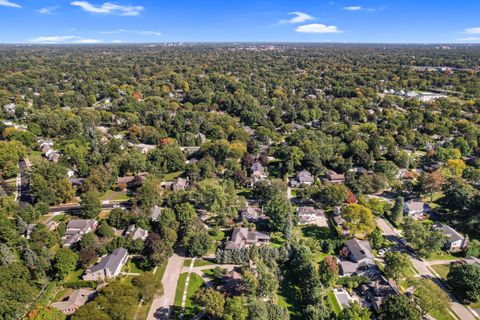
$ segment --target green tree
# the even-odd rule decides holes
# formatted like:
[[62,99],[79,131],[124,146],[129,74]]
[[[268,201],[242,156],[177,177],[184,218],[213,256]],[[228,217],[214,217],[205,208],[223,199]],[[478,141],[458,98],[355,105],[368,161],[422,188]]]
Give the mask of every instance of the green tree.
[[246,320],[248,315],[246,307],[246,300],[244,296],[233,296],[235,297],[228,298],[225,300],[224,309],[224,319],[227,320]]
[[224,312],[225,299],[223,295],[219,292],[211,288],[205,289],[207,288],[202,288],[196,292],[192,299],[193,299],[194,303],[204,309],[208,317],[212,319],[222,319]]
[[163,285],[158,283],[155,279],[155,275],[151,272],[144,272],[137,276],[132,279],[132,283],[138,290],[140,294],[144,301],[148,301],[152,299],[155,294],[163,294]]
[[352,235],[361,234],[369,234],[374,230],[375,226],[375,220],[371,210],[364,206],[357,204],[350,204],[343,209],[342,216],[345,219],[347,227],[350,229]]
[[393,207],[391,211],[391,216],[393,221],[398,224],[402,222],[404,213],[404,198],[402,197],[397,197],[395,200],[395,202]]
[[275,231],[286,231],[288,219],[291,214],[292,209],[290,203],[286,197],[282,194],[276,194],[270,199],[265,202],[264,209],[265,214],[269,217],[269,224],[271,229]]
[[338,278],[339,272],[339,268],[337,263],[334,257],[330,256],[328,256],[319,263],[319,274],[320,280],[325,287],[329,287],[333,286],[336,282]]
[[328,206],[336,206],[345,203],[348,197],[348,191],[347,187],[342,184],[328,184],[321,188],[317,197],[323,203]]
[[450,270],[447,276],[447,280],[449,284],[458,295],[464,299],[467,303],[474,302],[480,300],[480,266],[473,264],[455,264],[450,266]]
[[62,248],[57,251],[55,256],[53,265],[56,275],[58,279],[63,279],[66,275],[75,270],[78,258],[78,255],[69,248]]
[[387,252],[384,259],[385,263],[385,272],[388,278],[392,278],[397,281],[402,279],[409,275],[411,275],[413,267],[412,263],[408,255],[404,253],[398,252]]
[[99,194],[96,192],[90,191],[86,193],[84,193],[80,196],[81,200],[80,205],[80,215],[82,218],[89,219],[96,217],[100,212],[102,208],[102,205],[100,200],[99,199]]
[[372,315],[369,309],[365,308],[364,308],[356,301],[355,301],[348,307],[343,308],[339,315],[338,316],[338,320],[370,320]]
[[198,257],[202,256],[206,254],[213,244],[213,240],[206,230],[202,230],[194,233],[187,236],[188,239],[186,243],[186,248],[190,256]]
[[444,314],[448,313],[448,307],[450,303],[450,299],[443,289],[442,289],[430,279],[420,279],[415,287],[414,295],[414,299],[416,303],[419,307],[423,316],[435,310],[437,313]]
[[391,295],[387,297],[381,306],[381,313],[382,319],[408,320],[417,320],[421,319],[421,314],[414,303],[406,296],[402,294],[398,295]]

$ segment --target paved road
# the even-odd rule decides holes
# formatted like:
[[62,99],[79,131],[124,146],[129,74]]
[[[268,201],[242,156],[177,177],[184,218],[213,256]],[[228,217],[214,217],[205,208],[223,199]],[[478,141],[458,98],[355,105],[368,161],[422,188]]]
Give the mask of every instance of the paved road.
[[167,266],[163,276],[162,282],[164,289],[164,294],[161,296],[155,296],[152,302],[152,304],[147,317],[147,320],[165,320],[170,319],[171,312],[172,307],[174,304],[176,289],[179,277],[183,269],[184,262],[185,258],[176,254],[169,258]]
[[[448,294],[452,301],[451,308],[455,313],[462,320],[475,320],[476,318],[467,307],[459,303],[456,299],[437,277],[432,271],[429,267],[427,263],[423,261],[412,255],[410,255],[412,263],[414,267],[419,273],[421,276],[430,278],[432,280],[441,288]],[[401,244],[399,241],[400,237],[399,233],[384,219],[378,217],[376,220],[378,226],[383,232],[385,236],[391,240],[397,241],[400,246]]]
[[[59,206],[50,207],[50,212],[53,213],[58,213],[62,212],[69,213],[74,213],[78,212],[80,208],[80,204],[65,204],[63,205],[57,205]],[[122,202],[120,202],[102,203],[102,209],[111,209],[119,207],[120,208],[128,208],[131,206],[130,202],[126,201]]]

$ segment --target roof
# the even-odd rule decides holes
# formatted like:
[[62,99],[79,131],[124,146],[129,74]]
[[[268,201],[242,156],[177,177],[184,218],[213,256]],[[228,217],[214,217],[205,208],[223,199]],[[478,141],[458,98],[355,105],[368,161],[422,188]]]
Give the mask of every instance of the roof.
[[261,173],[265,172],[264,171],[264,168],[262,164],[260,162],[256,161],[252,164],[251,169],[252,172],[257,172],[257,171]]
[[449,241],[454,242],[460,240],[462,240],[462,242],[465,238],[457,231],[448,225],[438,224],[436,226],[438,230],[442,231]]
[[151,213],[150,217],[152,221],[157,221],[161,213],[161,208],[158,206],[154,206],[151,211]]
[[308,171],[307,170],[304,170],[297,172],[297,176],[296,174],[297,179],[300,183],[311,182],[313,183],[314,182],[314,178],[312,174]]
[[83,288],[73,291],[72,294],[67,298],[69,300],[56,302],[51,304],[51,306],[58,309],[63,312],[68,313],[68,314],[73,313],[74,310],[68,310],[72,308],[76,309],[79,307],[84,305],[90,298],[93,295],[94,291],[90,289]]
[[425,206],[424,202],[416,200],[410,200],[404,204],[405,208],[409,211],[423,211]]
[[67,230],[69,229],[73,229],[84,230],[90,228],[92,228],[93,229],[97,223],[97,221],[93,219],[73,219],[69,221],[67,225]]
[[345,179],[345,176],[342,174],[336,173],[336,172],[332,170],[328,170],[326,174],[328,179],[331,181],[340,181]]
[[266,234],[255,231],[250,231],[246,228],[237,227],[233,229],[232,235],[229,241],[227,241],[225,248],[228,249],[239,249],[243,247],[248,244],[255,244],[261,241],[267,241],[271,238]]
[[128,253],[127,249],[121,248],[117,248],[109,255],[102,257],[99,262],[90,268],[85,272],[90,273],[92,273],[100,271],[106,269],[108,269],[112,271],[116,270],[123,260],[128,254]]
[[347,241],[346,244],[347,247],[353,260],[357,262],[367,258],[369,259],[373,259],[374,258],[369,248],[363,243],[362,243],[357,239],[354,238]]

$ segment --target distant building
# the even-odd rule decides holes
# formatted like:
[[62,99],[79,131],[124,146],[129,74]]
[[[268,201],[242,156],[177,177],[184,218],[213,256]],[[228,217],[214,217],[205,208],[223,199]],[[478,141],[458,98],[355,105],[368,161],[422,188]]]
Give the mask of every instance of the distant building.
[[74,291],[68,296],[66,300],[61,301],[52,303],[51,306],[59,310],[65,314],[70,315],[74,313],[78,308],[86,304],[94,295],[95,291],[89,289],[83,288]]
[[297,212],[298,220],[300,225],[316,225],[320,227],[327,227],[328,229],[328,224],[327,219],[323,210],[314,208],[315,207],[308,206],[304,206],[306,207],[297,207]]
[[247,205],[247,206],[242,209],[241,210],[240,215],[241,213],[242,220],[246,220],[250,222],[254,222],[258,220],[260,215],[261,215],[261,209]]
[[173,183],[171,187],[171,190],[175,192],[187,189],[189,185],[189,181],[190,180],[179,177],[173,181]]
[[264,176],[265,174],[265,170],[263,166],[259,161],[255,161],[252,165],[250,169],[251,171],[252,176]]
[[422,102],[431,102],[441,98],[445,98],[447,96],[443,94],[431,93],[422,93],[418,95],[415,98]]
[[404,203],[404,211],[405,215],[406,215],[413,218],[418,218],[422,217],[425,212],[426,208],[426,206],[424,202],[416,200],[410,200]]
[[82,238],[84,234],[95,231],[98,225],[97,221],[93,219],[73,219],[68,222],[65,234],[62,238],[63,243],[65,247],[69,247],[78,242]]
[[87,269],[82,277],[83,280],[91,280],[95,281],[100,280],[104,280],[114,278],[119,275],[123,266],[128,260],[128,251],[123,248],[117,248],[109,255],[102,257],[98,263],[91,267]]
[[161,214],[161,212],[162,208],[158,206],[154,206],[151,211],[150,219],[154,222],[158,221]]
[[468,246],[468,239],[466,238],[453,228],[447,225],[441,224],[442,223],[437,223],[436,222],[435,227],[438,231],[440,231],[446,236],[447,240],[445,246],[446,249],[453,252],[466,250]]
[[371,251],[368,241],[361,241],[354,238],[347,241],[345,246],[342,250],[343,257],[349,260],[340,260],[340,267],[342,271],[342,275],[348,276],[349,275],[361,275],[368,271],[375,266],[374,260],[374,256]]
[[301,170],[303,171],[298,171],[295,178],[290,181],[291,186],[295,187],[304,186],[309,186],[313,184],[315,179],[313,175],[308,171],[306,170]]
[[144,241],[147,237],[148,235],[148,231],[136,226],[133,224],[128,227],[124,233],[125,237],[131,237],[133,241],[134,240],[140,239]]
[[345,177],[343,174],[339,174],[332,170],[328,170],[326,174],[326,178],[327,182],[334,183],[342,183],[345,181]]
[[260,232],[254,231],[250,231],[246,228],[235,227],[233,230],[231,238],[226,242],[225,249],[230,250],[240,249],[246,247],[262,244],[268,243],[270,239],[268,235]]

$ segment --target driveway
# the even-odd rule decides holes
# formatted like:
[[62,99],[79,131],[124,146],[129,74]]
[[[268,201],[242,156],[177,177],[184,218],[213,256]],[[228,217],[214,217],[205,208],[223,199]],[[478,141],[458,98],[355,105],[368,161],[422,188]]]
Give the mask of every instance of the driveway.
[[[437,284],[441,288],[447,293],[451,300],[451,308],[458,317],[463,320],[475,320],[476,318],[470,309],[464,305],[458,302],[454,296],[450,292],[438,278],[440,277],[436,274],[434,274],[433,270],[429,267],[428,263],[423,261],[419,259],[413,255],[409,254],[411,260],[414,267],[420,275],[424,277],[429,278]],[[401,236],[386,220],[381,218],[376,218],[377,225],[382,231],[387,238],[393,239],[399,239]],[[399,241],[397,243],[403,247]],[[435,264],[432,261],[431,264]]]
[[175,294],[179,277],[182,271],[185,258],[175,253],[173,256],[169,258],[167,266],[162,279],[162,283],[164,288],[164,294],[161,296],[155,296],[152,302],[152,304],[147,317],[147,320],[156,320],[154,319],[165,320],[170,319],[171,312],[174,305]]

